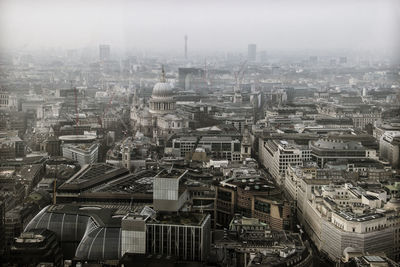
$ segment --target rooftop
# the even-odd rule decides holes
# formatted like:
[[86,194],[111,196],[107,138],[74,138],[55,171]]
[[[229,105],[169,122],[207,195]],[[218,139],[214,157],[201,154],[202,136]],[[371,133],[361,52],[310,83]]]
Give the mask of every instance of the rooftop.
[[67,214],[88,216],[92,217],[100,227],[120,227],[121,223],[122,216],[118,216],[118,209],[114,208],[105,208],[100,206],[92,205],[65,204],[67,205],[54,205],[48,206],[46,212],[63,214]]
[[159,172],[154,178],[174,178],[179,179],[183,177],[187,172],[187,171],[179,169],[175,169],[171,168],[169,169],[164,169]]
[[205,136],[200,139],[200,143],[205,142],[219,142],[230,141],[228,142],[232,141],[232,138],[231,137],[223,136]]
[[96,136],[92,135],[65,135],[63,136],[59,136],[59,140],[64,141],[84,141],[95,140],[96,138]]
[[201,226],[206,218],[210,215],[207,214],[193,213],[186,212],[182,212],[178,214],[172,213],[157,213],[156,217],[152,223],[159,224],[167,224],[184,225],[197,226]]
[[319,140],[312,142],[311,143],[312,146],[319,149],[334,150],[359,150],[361,151],[366,149],[361,145],[361,143],[360,142],[350,141],[346,141],[334,139],[319,139]]
[[379,213],[371,213],[360,215],[355,214],[351,212],[344,211],[340,211],[335,213],[339,215],[339,216],[349,221],[363,222],[379,218],[383,218],[381,217],[385,216]]
[[96,164],[86,165],[79,171],[59,187],[60,190],[76,190],[80,191],[91,188],[91,187],[105,183],[107,181],[119,176],[120,175],[129,173],[127,169],[123,168],[119,168],[108,164],[102,163],[98,163]]
[[68,148],[73,150],[77,150],[85,153],[94,151],[97,147],[98,149],[98,144],[96,143],[91,143],[93,144],[87,143],[89,144],[63,144],[62,147]]

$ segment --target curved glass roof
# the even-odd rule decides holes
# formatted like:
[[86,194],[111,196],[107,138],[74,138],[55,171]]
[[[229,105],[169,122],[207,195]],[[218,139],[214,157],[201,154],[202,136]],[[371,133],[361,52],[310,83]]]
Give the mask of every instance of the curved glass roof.
[[53,231],[61,242],[74,243],[78,245],[74,256],[82,260],[105,260],[118,259],[120,258],[121,240],[121,227],[107,227],[104,225],[99,225],[94,217],[88,215],[59,212],[51,212],[47,206],[37,214],[29,223],[26,227],[24,231],[30,231],[41,228]]
[[102,228],[98,228],[96,227],[86,234],[80,243],[76,251],[75,256],[80,259],[90,260],[107,259],[118,259],[120,254],[121,228],[108,228],[106,227]]
[[33,229],[37,229],[42,228],[50,230],[56,233],[57,236],[61,242],[66,241],[72,241],[79,242],[83,237],[85,233],[88,222],[90,217],[88,216],[77,214],[72,214],[58,213],[48,212],[46,207],[33,218],[26,227],[24,231],[29,231]]

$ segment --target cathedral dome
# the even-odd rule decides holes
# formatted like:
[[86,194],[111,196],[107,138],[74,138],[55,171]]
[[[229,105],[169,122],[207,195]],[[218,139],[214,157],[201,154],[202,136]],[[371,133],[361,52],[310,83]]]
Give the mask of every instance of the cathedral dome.
[[155,84],[153,89],[151,98],[149,102],[149,109],[150,113],[155,114],[163,114],[175,111],[175,106],[176,104],[174,98],[172,86],[166,81],[165,75],[164,68],[162,68],[162,72],[161,81]]
[[173,92],[172,88],[170,84],[166,82],[159,82],[155,84],[155,85],[152,92],[152,97],[160,98],[163,97],[171,97],[173,96]]

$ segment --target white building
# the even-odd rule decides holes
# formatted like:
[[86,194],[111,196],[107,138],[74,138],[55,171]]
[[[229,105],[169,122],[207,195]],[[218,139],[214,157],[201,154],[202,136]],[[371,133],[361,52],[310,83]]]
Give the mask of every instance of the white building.
[[379,145],[380,155],[383,159],[389,161],[393,168],[399,168],[400,166],[400,131],[388,131],[383,134],[379,141]]
[[199,141],[198,146],[203,148],[212,155],[212,159],[216,160],[225,159],[231,161],[240,161],[242,157],[241,156],[241,144],[240,140],[236,139],[226,136],[203,136]]
[[198,138],[194,136],[185,136],[178,138],[174,138],[172,141],[172,147],[170,148],[165,148],[165,153],[169,154],[173,154],[174,156],[181,157],[185,158],[184,157],[195,150],[197,144]]
[[182,209],[184,205],[190,198],[188,191],[181,186],[180,185],[184,176],[186,175],[187,171],[183,172],[170,172],[163,170],[154,177],[153,188],[153,203],[155,210],[160,211],[165,211],[176,212]]
[[62,144],[62,153],[63,157],[77,161],[81,166],[88,164],[96,163],[98,159],[98,153],[99,145],[98,143],[86,144],[73,144],[66,143]]
[[345,250],[349,247],[360,249],[364,253],[384,253],[396,261],[400,260],[400,245],[398,241],[400,232],[400,203],[392,202],[385,204],[387,195],[381,190],[375,192],[352,186],[351,184],[335,185],[330,184],[331,179],[317,179],[311,178],[312,174],[297,168],[289,168],[285,182],[286,191],[296,203],[298,218],[318,249],[324,252],[332,259],[336,261],[342,257]]
[[279,184],[283,184],[284,179],[286,170],[289,165],[302,165],[304,161],[307,161],[311,159],[311,152],[308,146],[302,146],[294,144],[284,140],[269,140],[265,141],[261,138],[259,141],[259,159],[261,163],[270,173],[273,177]]

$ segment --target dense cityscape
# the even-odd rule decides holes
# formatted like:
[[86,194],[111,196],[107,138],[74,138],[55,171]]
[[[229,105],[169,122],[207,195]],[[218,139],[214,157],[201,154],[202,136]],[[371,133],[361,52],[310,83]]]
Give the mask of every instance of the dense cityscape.
[[251,266],[400,266],[400,65],[398,59],[384,54],[348,50],[329,52],[314,50],[287,53],[267,51],[262,44],[250,43],[238,50],[207,53],[191,50],[191,32],[183,32],[179,40],[180,46],[170,53],[125,51],[105,41],[85,48],[8,49],[0,50],[0,261],[3,266]]

